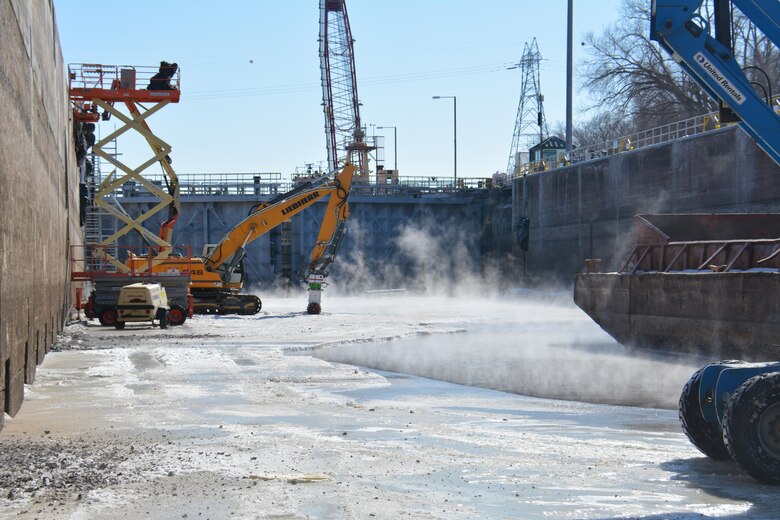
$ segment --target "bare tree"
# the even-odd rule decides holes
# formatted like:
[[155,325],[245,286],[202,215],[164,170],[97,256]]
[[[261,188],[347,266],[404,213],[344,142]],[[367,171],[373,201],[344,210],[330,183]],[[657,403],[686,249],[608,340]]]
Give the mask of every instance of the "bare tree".
[[777,48],[768,37],[759,31],[756,26],[743,15],[736,10],[733,17],[733,34],[735,55],[739,63],[741,63],[749,80],[753,83],[758,93],[769,99],[780,93],[777,88],[780,83],[780,53]]
[[[610,110],[598,111],[589,119],[573,126],[573,144],[577,147],[596,145],[610,141],[619,136],[624,136],[634,133],[636,130],[632,123],[632,119],[621,112]],[[559,120],[553,127],[553,134],[560,136],[565,135],[565,124]]]

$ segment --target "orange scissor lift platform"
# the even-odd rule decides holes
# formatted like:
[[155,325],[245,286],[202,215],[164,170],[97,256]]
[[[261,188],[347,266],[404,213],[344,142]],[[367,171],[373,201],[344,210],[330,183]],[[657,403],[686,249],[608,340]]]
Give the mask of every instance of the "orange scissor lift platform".
[[[92,152],[116,168],[114,173],[103,179],[94,196],[94,203],[124,224],[116,233],[101,242],[103,246],[114,244],[122,236],[132,231],[137,231],[150,243],[160,246],[162,251],[169,250],[173,226],[179,213],[179,183],[170,158],[171,146],[152,132],[146,120],[169,104],[178,102],[180,98],[180,72],[177,64],[162,62],[159,67],[141,66],[89,64],[69,64],[69,93],[75,119],[83,123],[91,123],[116,117],[122,125],[92,146]],[[142,215],[132,218],[113,203],[114,191],[129,180],[146,187],[160,202]],[[127,132],[135,132],[148,142],[153,155],[148,160],[134,167],[123,162],[115,155],[104,150],[104,146]],[[169,209],[169,215],[157,235],[147,230],[141,225],[145,220],[163,209]],[[160,189],[146,174],[147,169],[158,162],[163,171],[167,190]],[[122,104],[127,108],[127,114],[118,109]]]
[[[108,215],[114,217],[120,225],[115,233],[96,244],[86,244],[92,255],[111,266],[115,274],[110,276],[100,274],[90,269],[83,273],[74,272],[73,281],[92,281],[99,296],[104,292],[114,292],[114,285],[132,281],[140,275],[155,276],[152,271],[153,266],[163,262],[174,251],[171,243],[173,228],[179,213],[179,183],[170,158],[172,146],[152,132],[147,122],[149,118],[170,103],[178,103],[180,96],[180,73],[177,64],[162,62],[159,67],[91,64],[69,64],[69,94],[75,121],[88,124],[109,120],[112,116],[120,123],[119,127],[92,145],[92,153],[113,166],[115,170],[99,182],[93,197],[93,204]],[[135,231],[157,252],[149,261],[133,268],[109,254],[121,237]],[[133,217],[121,207],[115,196],[118,189],[127,182],[134,182],[145,187],[159,201],[141,214]],[[136,133],[148,143],[152,156],[132,166],[105,147],[125,133]],[[158,233],[144,227],[144,222],[157,213],[165,210],[167,215]],[[165,186],[161,186],[148,176],[148,167],[158,163],[162,170]],[[102,292],[98,280],[113,279],[112,285]],[[158,280],[168,286],[172,278]],[[189,287],[189,273],[182,273]],[[182,303],[182,308],[191,310],[191,304],[186,307]]]
[[180,100],[180,71],[177,66],[168,79],[153,81],[165,67],[91,64],[72,64],[68,66],[69,76],[69,95],[74,107],[74,113],[77,120],[83,122],[97,122],[100,117],[94,100],[99,100],[112,104],[116,102],[158,102],[165,101],[176,103]]

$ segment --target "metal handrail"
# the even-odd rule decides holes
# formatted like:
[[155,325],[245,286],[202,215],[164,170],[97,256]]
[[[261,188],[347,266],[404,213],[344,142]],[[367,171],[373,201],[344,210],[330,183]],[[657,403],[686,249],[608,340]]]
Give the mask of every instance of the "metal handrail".
[[[643,148],[713,131],[721,128],[718,112],[712,112],[701,115],[601,142],[581,146],[572,151],[571,157],[562,159],[558,161],[543,161],[522,164],[514,174],[510,174],[510,178],[547,171],[586,161],[599,159]],[[780,95],[773,99],[772,105],[777,113],[780,114]]]
[[[180,196],[272,196],[292,190],[298,183],[290,181],[283,181],[280,173],[199,173],[178,175]],[[439,194],[475,190],[491,189],[499,184],[491,178],[447,177],[430,176],[387,177],[377,180],[364,181],[359,179],[352,182],[351,193],[355,195],[371,195],[384,196],[388,195],[413,196],[420,194]],[[115,194],[119,197],[139,197],[148,195],[149,191],[141,184],[130,181],[117,188]],[[150,175],[150,181],[165,190],[163,177]],[[302,177],[299,181],[307,180]]]
[[747,270],[759,268],[778,269],[780,265],[780,239],[735,239],[727,240],[676,241],[660,243],[636,244],[631,253],[623,263],[618,272],[625,274],[634,274],[638,272],[676,272],[680,271],[715,272],[727,272],[735,270]]
[[[82,91],[103,90],[112,90],[118,88],[130,90],[138,90],[145,89],[155,75],[160,71],[160,67],[156,66],[120,65],[90,64],[68,64],[69,89],[73,92],[78,93]],[[169,80],[169,87],[174,90],[179,90],[181,77],[178,65]]]
[[591,160],[595,160],[679,139],[712,131],[721,128],[717,113],[713,112],[638,132],[602,142],[581,146],[572,151],[570,159],[563,157],[557,161],[542,161],[522,164],[512,178],[518,177],[564,167],[574,164]]

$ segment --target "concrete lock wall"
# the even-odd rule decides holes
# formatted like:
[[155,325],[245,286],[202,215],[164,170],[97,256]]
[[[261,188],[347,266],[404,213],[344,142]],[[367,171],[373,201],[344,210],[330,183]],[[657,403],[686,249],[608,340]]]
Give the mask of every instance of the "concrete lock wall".
[[633,216],[646,213],[700,213],[775,212],[780,210],[780,169],[739,127],[733,126],[708,133],[574,165],[569,167],[515,179],[513,185],[513,222],[525,214],[531,219],[530,243],[526,259],[526,270],[535,279],[571,282],[573,274],[584,271],[584,258],[602,258],[602,270],[616,270],[635,244]]
[[13,416],[22,404],[25,384],[33,381],[37,367],[62,329],[72,297],[69,283],[68,244],[81,242],[78,215],[78,175],[74,150],[66,77],[52,3],[47,0],[0,0],[0,172],[0,335],[0,396],[5,412]]

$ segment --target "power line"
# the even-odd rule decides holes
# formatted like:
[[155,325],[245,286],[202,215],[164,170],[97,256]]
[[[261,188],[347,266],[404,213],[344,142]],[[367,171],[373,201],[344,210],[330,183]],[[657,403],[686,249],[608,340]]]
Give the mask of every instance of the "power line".
[[[372,77],[360,80],[362,85],[382,85],[452,77],[485,74],[504,71],[516,63],[510,62],[475,66],[402,74],[396,74]],[[229,89],[194,91],[186,95],[186,100],[204,100],[220,98],[229,98],[255,96],[276,95],[318,90],[321,85],[314,83],[283,85],[238,89]]]

